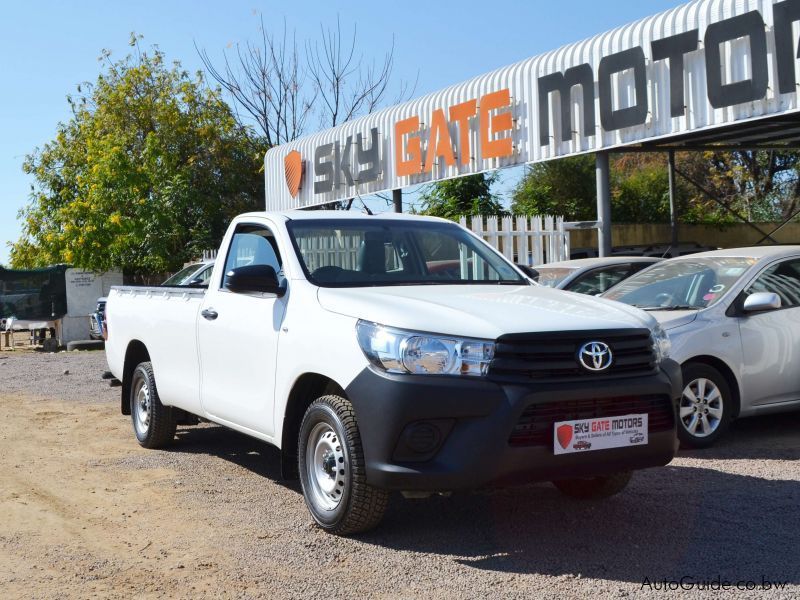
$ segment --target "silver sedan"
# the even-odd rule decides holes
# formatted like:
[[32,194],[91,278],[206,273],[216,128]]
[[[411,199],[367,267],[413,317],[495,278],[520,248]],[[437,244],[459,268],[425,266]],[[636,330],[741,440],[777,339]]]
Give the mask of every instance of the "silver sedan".
[[772,246],[720,250],[666,260],[634,275],[605,293],[603,297],[633,305],[651,312],[667,332],[671,343],[671,357],[683,365],[684,388],[679,411],[678,433],[683,446],[708,447],[720,437],[734,418],[800,409],[800,246]]

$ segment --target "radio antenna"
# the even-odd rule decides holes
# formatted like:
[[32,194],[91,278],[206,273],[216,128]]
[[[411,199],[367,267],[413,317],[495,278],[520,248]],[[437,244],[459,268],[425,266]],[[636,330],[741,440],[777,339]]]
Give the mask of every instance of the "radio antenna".
[[358,191],[358,187],[356,185],[356,196],[361,203],[363,208],[367,215],[372,216],[374,216],[374,214],[368,207]]

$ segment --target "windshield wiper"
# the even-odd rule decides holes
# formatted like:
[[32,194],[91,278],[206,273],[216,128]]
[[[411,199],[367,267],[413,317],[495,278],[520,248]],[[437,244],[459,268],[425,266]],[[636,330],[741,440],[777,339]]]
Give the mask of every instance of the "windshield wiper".
[[706,307],[701,306],[691,305],[680,305],[658,306],[634,305],[636,304],[632,305],[643,310],[648,311],[666,311],[689,310],[698,310]]

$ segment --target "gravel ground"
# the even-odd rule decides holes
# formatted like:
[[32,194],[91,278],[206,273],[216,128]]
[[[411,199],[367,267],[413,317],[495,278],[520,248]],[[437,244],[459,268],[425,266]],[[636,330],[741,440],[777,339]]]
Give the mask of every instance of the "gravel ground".
[[[144,451],[135,443],[128,418],[118,414],[118,391],[98,379],[105,365],[103,352],[46,354],[14,352],[0,355],[0,409],[5,409],[7,429],[22,428],[35,417],[38,439],[29,450],[19,448],[27,436],[6,431],[0,436],[1,452],[30,452],[37,457],[26,476],[10,480],[12,491],[0,496],[0,597],[10,597],[18,589],[37,597],[127,596],[134,594],[183,597],[489,597],[664,597],[663,581],[755,582],[759,590],[685,591],[690,597],[800,598],[800,443],[800,413],[743,420],[734,424],[731,434],[715,449],[681,453],[670,466],[637,473],[627,491],[607,501],[586,503],[567,499],[547,484],[425,500],[393,498],[385,521],[376,531],[349,540],[326,535],[313,526],[296,483],[279,480],[278,451],[263,443],[212,425],[179,430],[179,439],[169,451]],[[32,509],[16,505],[36,486],[52,479],[52,501],[28,525],[20,524]],[[69,510],[83,487],[68,485],[77,478],[114,491],[93,499],[96,513]],[[146,506],[153,524],[124,512],[102,522],[100,513],[129,506]],[[103,432],[88,449],[80,445],[87,411],[94,427]],[[42,551],[42,571],[19,571]],[[35,453],[50,441],[65,444],[63,452]],[[784,590],[760,590],[764,581],[788,583]],[[54,513],[65,515],[64,524],[45,530]],[[98,527],[90,541],[74,530]],[[31,417],[13,419],[27,409]],[[3,566],[15,573],[4,577]]]

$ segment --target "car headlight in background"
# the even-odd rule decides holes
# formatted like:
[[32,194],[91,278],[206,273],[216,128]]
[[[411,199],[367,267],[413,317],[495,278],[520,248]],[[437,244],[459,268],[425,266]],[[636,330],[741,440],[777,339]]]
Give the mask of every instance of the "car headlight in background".
[[359,320],[356,327],[359,345],[371,364],[380,369],[390,373],[432,374],[449,375],[484,376],[494,355],[495,344],[489,341],[415,332],[396,329],[370,322]]
[[656,355],[656,359],[658,363],[669,357],[671,349],[671,343],[667,334],[661,326],[661,325],[657,323],[651,330],[651,337]]

